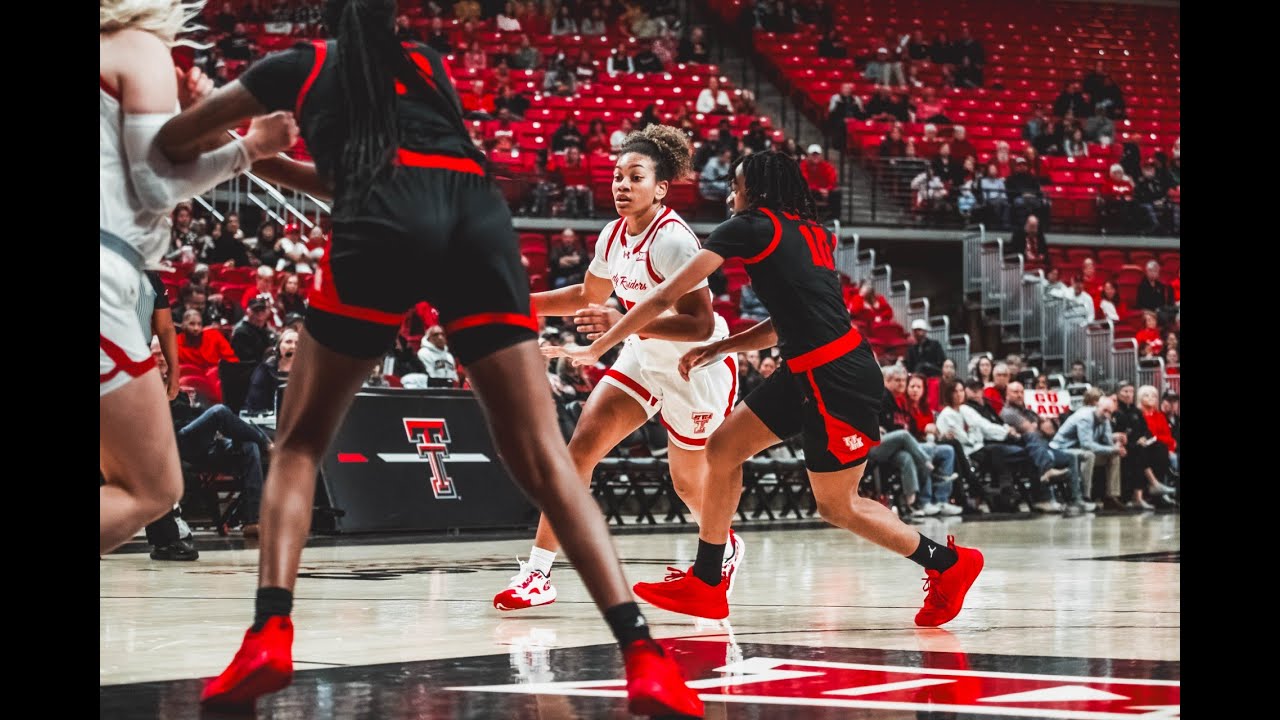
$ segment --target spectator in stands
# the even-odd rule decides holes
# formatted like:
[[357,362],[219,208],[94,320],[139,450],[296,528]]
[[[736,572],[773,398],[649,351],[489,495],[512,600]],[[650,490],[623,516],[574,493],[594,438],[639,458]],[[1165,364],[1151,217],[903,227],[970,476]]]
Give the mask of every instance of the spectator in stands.
[[1110,76],[1104,78],[1097,95],[1092,98],[1094,110],[1101,108],[1110,119],[1119,120],[1126,117],[1126,105],[1121,90]]
[[577,147],[580,151],[586,143],[571,114],[566,114],[560,125],[552,135],[551,144],[552,153],[559,153],[570,147]]
[[280,383],[286,380],[291,369],[299,335],[298,331],[291,329],[284,329],[278,336],[274,350],[271,355],[255,368],[251,377],[244,405],[244,411],[253,414],[271,412],[275,411],[275,396]]
[[893,113],[894,109],[889,87],[884,86],[876,86],[873,95],[867,103],[865,109],[867,119],[892,122],[896,119]]
[[[210,407],[197,417],[176,430],[176,440],[181,459],[201,467],[212,467],[234,474],[243,485],[239,506],[239,514],[244,537],[256,537],[258,533],[258,516],[263,484],[263,459],[274,447],[272,441],[261,429],[239,418],[225,404],[217,404]],[[175,425],[191,413],[174,410]],[[180,397],[175,403],[182,405],[185,398]]]
[[818,53],[820,57],[830,59],[845,59],[848,55],[847,47],[839,30],[831,26],[826,32],[819,44]]
[[585,36],[592,37],[597,37],[605,35],[607,31],[606,19],[600,7],[593,5],[590,10],[589,15],[581,20],[580,25],[580,33]]
[[864,280],[857,294],[850,299],[849,312],[854,320],[871,325],[875,323],[890,322],[893,317],[893,310],[884,296],[877,293],[870,280]]
[[1031,145],[1041,155],[1061,155],[1064,142],[1062,126],[1056,118],[1048,117],[1045,122],[1040,134],[1033,139]]
[[1096,305],[1091,294],[1086,291],[1083,275],[1078,273],[1072,277],[1071,290],[1066,296],[1067,304],[1067,312],[1073,312],[1083,316],[1083,322],[1092,322],[1096,316]]
[[280,290],[276,298],[276,308],[282,316],[286,317],[291,314],[305,316],[307,307],[306,301],[301,290],[301,282],[297,274],[289,273],[284,275],[284,278],[280,285]]
[[268,217],[262,223],[258,229],[256,237],[245,243],[248,247],[249,266],[258,266],[270,268],[275,268],[281,258],[279,228],[273,220]]
[[961,28],[961,34],[953,46],[955,54],[961,59],[968,58],[973,66],[980,69],[985,65],[985,52],[982,43],[972,36],[968,25],[964,24]]
[[963,172],[960,160],[952,155],[950,143],[943,142],[939,144],[936,156],[932,160],[931,164],[934,175],[941,179],[946,187],[951,191],[963,181]]
[[586,151],[588,155],[602,154],[607,155],[611,150],[609,135],[605,126],[603,119],[597,118],[590,122],[586,138]]
[[554,289],[583,282],[588,262],[587,255],[575,231],[570,228],[565,228],[560,235],[560,240],[550,251],[548,258],[551,285]]
[[991,161],[985,166],[985,171],[976,181],[975,195],[978,205],[987,224],[992,228],[1002,230],[1008,227],[1009,208],[1007,191],[1003,177],[1001,177],[999,167],[995,161]]
[[958,61],[958,55],[945,30],[940,30],[928,48],[930,61],[940,69],[953,67]]
[[[1051,448],[1081,455],[1084,478],[1089,480],[1087,488],[1091,490],[1093,471],[1097,464],[1102,464],[1106,470],[1106,489],[1101,502],[1105,508],[1118,510],[1123,508],[1120,499],[1122,487],[1121,462],[1127,451],[1122,441],[1123,433],[1114,432],[1111,421],[1117,407],[1114,398],[1106,396],[1097,401],[1096,405],[1087,405],[1072,413],[1063,423],[1050,444]],[[1082,452],[1075,451],[1087,451],[1092,454],[1092,458]]]
[[531,102],[522,93],[513,91],[509,84],[501,83],[498,88],[498,95],[494,100],[494,106],[497,111],[497,117],[501,120],[522,120]]
[[723,149],[706,162],[700,174],[699,187],[699,194],[705,199],[718,202],[725,202],[730,192],[730,172],[732,161],[732,154],[728,149]]
[[854,83],[846,82],[841,85],[840,92],[831,96],[828,103],[827,129],[829,137],[841,147],[846,147],[846,119],[864,120],[868,118],[868,113],[860,97],[854,94]]
[[535,70],[542,66],[542,55],[532,44],[528,34],[521,34],[519,46],[511,56],[508,64],[512,69],[521,70]]
[[484,80],[477,79],[472,82],[471,92],[462,94],[461,99],[466,118],[471,119],[487,120],[492,119],[496,113],[495,97],[486,91]]
[[1098,299],[1098,309],[1104,318],[1117,322],[1129,311],[1120,297],[1117,286],[1114,280],[1108,279],[1103,282]]
[[1047,242],[1040,228],[1039,218],[1033,214],[1028,216],[1022,227],[1013,231],[1005,251],[1010,254],[1023,254],[1028,262],[1043,262],[1047,256]]
[[246,26],[242,23],[237,23],[231,33],[217,42],[218,49],[224,59],[236,61],[248,62],[254,59],[255,49],[252,41],[247,33]]
[[1026,158],[1018,157],[1013,160],[1013,171],[1005,181],[1011,208],[1011,221],[1016,226],[1023,224],[1027,216],[1033,214],[1042,217],[1047,209],[1039,177],[1031,173]]
[[403,42],[419,42],[421,38],[416,30],[412,27],[408,16],[403,14],[396,17],[395,22],[395,37]]
[[[957,476],[954,472],[955,450],[949,445],[921,444],[925,437],[924,428],[917,426],[915,416],[908,407],[907,391],[907,374],[900,364],[883,367],[885,392],[881,402],[880,420],[882,444],[888,443],[890,447],[882,451],[868,455],[868,462],[885,462],[892,459],[901,471],[903,483],[903,502],[908,507],[915,505],[916,495],[920,495],[921,507],[912,509],[912,515],[917,517],[937,515],[948,506],[953,482]],[[945,511],[947,515],[961,514],[957,505],[954,510]],[[932,477],[936,469],[937,478]]]
[[450,38],[449,32],[445,30],[442,19],[438,16],[431,18],[426,38],[426,44],[443,55],[447,55],[453,51],[453,47]]
[[178,354],[180,369],[190,369],[192,374],[207,375],[209,370],[216,370],[220,361],[238,362],[237,356],[223,334],[216,328],[205,328],[199,310],[193,309],[185,310],[182,321],[182,332],[178,336]]
[[1060,280],[1061,270],[1055,266],[1049,266],[1044,269],[1045,280],[1044,293],[1046,297],[1057,297],[1065,299],[1071,293],[1071,288]]
[[1158,311],[1174,304],[1174,300],[1170,287],[1160,280],[1160,266],[1157,260],[1150,260],[1145,267],[1145,276],[1137,289],[1134,305],[1135,309]]
[[1094,112],[1086,121],[1084,127],[1084,136],[1087,141],[1097,143],[1105,147],[1113,143],[1116,135],[1114,122],[1106,114],[1105,108],[1099,107]]
[[953,156],[961,161],[968,158],[977,158],[977,149],[967,138],[967,132],[965,127],[960,125],[953,125],[953,136],[950,143]]
[[[1116,392],[1117,409],[1113,417],[1113,428],[1125,436],[1124,445],[1129,451],[1122,461],[1122,477],[1125,490],[1132,493],[1128,508],[1142,510],[1154,509],[1144,498],[1144,489],[1162,505],[1172,505],[1171,501],[1166,496],[1173,491],[1156,478],[1163,478],[1169,467],[1167,447],[1162,447],[1156,452],[1150,452],[1157,441],[1142,410],[1135,403],[1135,391],[1132,383],[1123,381]],[[1154,403],[1155,389],[1151,388]],[[1160,474],[1153,473],[1154,467]]]
[[695,105],[697,112],[705,114],[718,114],[729,115],[733,114],[732,104],[727,92],[722,89],[719,78],[715,74],[708,77],[707,86],[700,92]]
[[957,88],[974,89],[984,87],[984,78],[982,68],[974,63],[968,55],[961,57],[953,73],[952,85]]
[[888,114],[894,120],[905,123],[910,121],[911,116],[910,101],[907,93],[903,90],[893,90],[890,95],[890,101],[888,107]]
[[907,43],[905,47],[905,59],[911,67],[916,67],[922,64],[927,64],[929,60],[930,47],[923,34],[923,31],[919,29],[914,29],[910,35]]
[[206,252],[203,260],[210,264],[223,264],[229,267],[245,267],[249,265],[248,251],[243,241],[243,232],[239,226],[239,215],[233,212],[226,215],[223,222],[221,232],[213,238],[213,244]]
[[590,51],[586,48],[582,48],[577,58],[572,65],[571,69],[576,82],[580,85],[584,83],[591,83],[595,81],[597,75],[596,62],[592,57]]
[[768,379],[777,369],[777,361],[771,356],[761,357],[760,363],[758,368],[761,375],[764,379]]
[[999,362],[994,364],[991,377],[991,384],[985,386],[982,392],[984,398],[991,409],[997,415],[1003,410],[1004,406],[1007,388],[1011,377],[1011,372],[1007,363]]
[[1009,384],[1008,393],[1008,402],[1001,414],[1002,420],[1022,434],[1023,445],[1040,475],[1040,482],[1048,488],[1049,499],[1037,503],[1036,508],[1044,512],[1057,512],[1065,509],[1053,498],[1053,487],[1048,483],[1056,477],[1070,475],[1071,503],[1066,509],[1069,515],[1096,511],[1096,504],[1085,500],[1082,484],[1081,457],[1050,447],[1050,441],[1055,427],[1051,421],[1045,421],[1025,407],[1025,392],[1022,384],[1016,381]]
[[1099,195],[1100,217],[1104,230],[1113,232],[1130,230],[1132,224],[1134,205],[1134,183],[1120,163],[1111,164],[1108,180],[1103,184]]
[[902,130],[900,125],[895,123],[882,140],[879,149],[879,158],[890,158],[903,157],[905,154],[905,144],[902,137]]
[[764,129],[761,123],[758,119],[752,119],[746,132],[743,136],[742,141],[744,148],[748,148],[753,152],[764,152],[772,149],[773,145],[772,139]]
[[967,379],[975,379],[982,382],[984,388],[992,382],[992,373],[994,366],[993,361],[989,353],[982,353],[973,356],[969,362],[967,370]]
[[1160,231],[1163,224],[1161,220],[1168,202],[1166,198],[1169,188],[1165,186],[1157,174],[1157,167],[1154,161],[1148,160],[1142,164],[1142,175],[1136,181],[1134,191],[1134,200],[1139,211],[1138,217],[1140,221],[1139,234],[1146,235]]
[[631,74],[637,72],[634,63],[628,49],[626,40],[620,41],[608,60],[607,71],[610,76],[614,76],[620,73]]
[[488,65],[488,57],[480,43],[476,42],[467,49],[463,56],[463,65],[466,70],[471,71],[483,71]]
[[921,172],[911,182],[910,186],[915,192],[914,209],[930,213],[940,213],[946,210],[945,202],[948,196],[946,184],[943,179],[936,174],[933,165],[927,163]]
[[1160,328],[1156,312],[1151,310],[1143,310],[1144,327],[1137,332],[1134,338],[1139,345],[1144,356],[1155,356],[1163,353],[1163,334]]
[[664,70],[664,65],[662,61],[654,51],[653,44],[650,40],[641,40],[639,44],[639,50],[632,59],[634,71],[638,73],[662,73]]
[[552,21],[550,27],[550,34],[554,36],[574,35],[579,33],[579,27],[577,21],[571,16],[571,10],[569,5],[560,5],[555,17]]
[[517,15],[516,3],[508,1],[502,11],[498,13],[495,19],[495,26],[498,31],[503,32],[518,32],[523,29]]
[[572,97],[576,92],[576,78],[572,70],[565,63],[562,57],[557,57],[552,59],[544,75],[544,92],[560,97]]
[[864,78],[879,85],[888,86],[893,85],[892,80],[896,74],[900,82],[897,84],[905,84],[905,80],[902,76],[902,64],[891,59],[889,50],[883,46],[876,50],[874,58],[867,63],[863,72]]
[[1148,493],[1167,502],[1174,490],[1162,482],[1167,478],[1169,471],[1178,469],[1177,441],[1172,431],[1167,415],[1162,409],[1158,391],[1153,386],[1145,385],[1137,389],[1137,399],[1140,411],[1152,435],[1146,442],[1146,450],[1148,462],[1146,476]]
[[769,318],[769,314],[763,303],[759,299],[751,285],[747,284],[742,287],[740,293],[740,317],[755,322],[761,322]]
[[841,191],[837,172],[833,165],[825,159],[822,147],[816,143],[810,145],[807,150],[808,156],[805,162],[800,165],[802,175],[808,184],[814,200],[819,207],[819,212],[825,205],[827,217],[841,217]]
[[739,352],[737,358],[738,384],[737,403],[741,401],[758,387],[765,380],[756,367],[747,358],[745,352]]
[[1053,106],[1053,115],[1060,119],[1070,112],[1078,117],[1088,114],[1092,109],[1082,92],[1081,83],[1075,80],[1066,80],[1062,92],[1056,99]]
[[425,339],[418,353],[419,359],[422,363],[433,387],[452,387],[457,385],[458,377],[456,362],[454,358],[448,350],[444,328],[436,324],[428,329]]
[[[1006,508],[1026,513],[1031,511],[1026,499],[1020,498],[1015,486],[1010,464],[1030,458],[1027,451],[1019,445],[1021,435],[1001,420],[984,401],[982,384],[980,380],[972,379],[965,382],[961,390],[963,401],[956,409],[961,417],[962,425],[958,432],[953,419],[949,419],[945,428],[941,412],[937,423],[940,431],[945,433],[949,430],[959,437],[963,431],[968,438],[961,441],[968,456],[972,457],[977,450],[982,451],[982,457],[977,460],[990,462],[999,485]],[[1032,478],[1033,492],[1038,494],[1040,488],[1039,477]],[[976,450],[969,449],[976,445]]]
[[192,228],[192,209],[188,203],[181,203],[175,207],[172,215],[171,240],[170,249],[178,249],[186,246],[190,246],[197,240],[197,235]]
[[620,149],[624,140],[634,129],[631,119],[627,117],[623,117],[620,122],[620,127],[610,135],[610,148],[612,152],[617,153]]
[[240,362],[245,363],[260,363],[265,357],[268,349],[275,345],[275,338],[270,326],[273,312],[273,300],[270,293],[262,293],[251,297],[247,305],[247,311],[244,317],[234,328],[231,338],[231,346]]
[[481,19],[481,6],[478,0],[457,0],[453,7],[454,16],[461,24],[469,21],[476,22]]
[[1067,157],[1088,157],[1088,143],[1085,141],[1084,130],[1079,127],[1075,127],[1070,132],[1070,136],[1063,142],[1063,154]]
[[905,409],[910,412],[921,435],[916,439],[927,443],[937,442],[938,436],[934,413],[927,397],[928,393],[929,379],[925,376],[914,372],[908,378],[907,383]]
[[915,343],[908,348],[905,363],[907,370],[928,377],[938,377],[941,373],[941,368],[946,358],[944,350],[940,342],[934,340],[928,336],[928,323],[922,319],[915,319],[911,325],[911,330]]
[[701,26],[691,26],[688,35],[680,40],[677,53],[677,63],[705,63],[710,58],[702,59],[695,55],[695,46],[702,46],[702,52],[706,53],[707,40],[705,28]]
[[937,97],[936,90],[931,86],[926,86],[923,90],[921,96],[913,102],[913,120],[917,122],[940,123],[951,123],[950,119],[945,114],[945,100]]

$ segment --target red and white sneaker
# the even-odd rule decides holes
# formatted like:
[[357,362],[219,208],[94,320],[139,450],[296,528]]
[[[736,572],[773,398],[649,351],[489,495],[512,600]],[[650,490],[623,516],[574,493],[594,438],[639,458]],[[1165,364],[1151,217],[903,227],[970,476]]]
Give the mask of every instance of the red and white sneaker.
[[679,715],[702,718],[704,714],[704,704],[695,691],[688,688],[678,666],[654,640],[636,640],[623,651],[627,680],[628,709],[631,714],[644,716]]
[[726,596],[732,593],[737,575],[737,571],[742,562],[745,551],[745,545],[740,536],[731,529],[729,533],[730,546],[732,550],[732,555],[724,560],[722,566],[722,577],[728,584]]
[[222,674],[206,683],[201,694],[200,702],[211,706],[234,707],[252,706],[257,697],[283,689],[290,684],[293,672],[291,653],[293,627],[289,617],[275,616],[269,619],[259,632],[247,631],[240,650]]
[[547,576],[524,561],[520,561],[520,570],[511,580],[507,588],[495,596],[493,602],[495,608],[501,611],[510,611],[549,604],[555,601],[558,593]]
[[915,624],[924,627],[936,627],[952,620],[961,610],[965,596],[984,567],[984,557],[978,550],[957,546],[952,535],[947,538],[948,547],[955,551],[959,558],[955,565],[943,572],[927,568],[924,589],[928,591],[922,608],[915,617]]
[[687,572],[668,566],[669,573],[662,583],[637,583],[632,587],[637,596],[649,603],[662,609],[693,616],[717,620],[725,618],[729,615],[727,599],[728,584],[722,580],[719,584],[713,587],[693,575],[691,571]]

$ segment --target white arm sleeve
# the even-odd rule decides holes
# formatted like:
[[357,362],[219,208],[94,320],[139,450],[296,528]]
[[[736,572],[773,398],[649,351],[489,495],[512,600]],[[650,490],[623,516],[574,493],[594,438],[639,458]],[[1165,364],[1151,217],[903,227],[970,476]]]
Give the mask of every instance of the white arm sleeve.
[[125,115],[122,126],[123,143],[131,180],[137,197],[146,210],[158,213],[170,211],[177,203],[200,194],[248,169],[253,162],[242,140],[237,139],[188,163],[175,165],[166,158],[155,142],[160,129],[174,115],[157,113]]

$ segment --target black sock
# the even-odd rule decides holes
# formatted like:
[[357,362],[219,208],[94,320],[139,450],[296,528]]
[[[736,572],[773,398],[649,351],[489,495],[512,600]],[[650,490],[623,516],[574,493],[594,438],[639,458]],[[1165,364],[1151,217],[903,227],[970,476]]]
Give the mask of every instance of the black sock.
[[604,611],[603,615],[612,632],[623,650],[637,640],[650,640],[649,628],[636,602],[626,602],[610,608]]
[[289,616],[292,608],[293,598],[291,591],[277,587],[260,587],[257,591],[255,606],[255,617],[252,629],[255,632],[261,631],[270,617],[277,616]]
[[908,558],[925,568],[932,569],[942,572],[948,569],[958,561],[958,556],[956,552],[945,544],[935,542],[921,534],[918,547]]
[[722,569],[726,544],[711,544],[699,539],[697,554],[692,570],[693,575],[712,587],[716,586],[721,582],[723,573]]

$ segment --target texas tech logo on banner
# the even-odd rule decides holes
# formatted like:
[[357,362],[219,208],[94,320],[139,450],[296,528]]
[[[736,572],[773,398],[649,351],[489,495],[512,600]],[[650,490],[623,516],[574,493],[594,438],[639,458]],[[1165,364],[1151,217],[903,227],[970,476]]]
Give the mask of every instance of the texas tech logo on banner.
[[405,418],[403,422],[409,441],[415,444],[419,457],[429,461],[431,472],[431,485],[434,496],[438,499],[460,499],[456,486],[447,474],[444,461],[450,458],[447,446],[450,440],[445,419],[439,418]]

